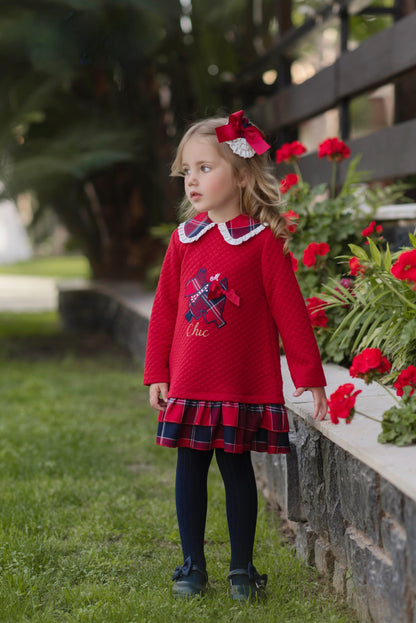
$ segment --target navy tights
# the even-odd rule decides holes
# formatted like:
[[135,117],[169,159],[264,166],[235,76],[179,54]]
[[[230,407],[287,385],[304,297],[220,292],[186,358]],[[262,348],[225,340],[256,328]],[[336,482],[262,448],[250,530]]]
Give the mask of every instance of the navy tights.
[[[239,568],[247,568],[252,559],[257,517],[257,490],[250,452],[239,454],[227,453],[220,449],[216,449],[216,458],[225,487],[226,497],[226,507],[231,549],[230,571]],[[207,475],[214,451],[201,451],[188,448],[178,448],[178,454],[176,478],[176,507],[184,560],[189,556],[200,568],[205,569],[204,538],[207,510]]]

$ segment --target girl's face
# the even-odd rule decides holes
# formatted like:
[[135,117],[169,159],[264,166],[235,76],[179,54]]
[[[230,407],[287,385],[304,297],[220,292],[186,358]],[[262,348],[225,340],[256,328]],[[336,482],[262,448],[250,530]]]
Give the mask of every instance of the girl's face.
[[182,158],[182,170],[184,175],[186,196],[194,208],[199,212],[207,212],[211,220],[215,222],[225,222],[234,218],[240,214],[240,192],[239,188],[244,182],[239,182],[230,163],[223,159],[210,139],[198,136],[193,136],[188,140],[183,149]]

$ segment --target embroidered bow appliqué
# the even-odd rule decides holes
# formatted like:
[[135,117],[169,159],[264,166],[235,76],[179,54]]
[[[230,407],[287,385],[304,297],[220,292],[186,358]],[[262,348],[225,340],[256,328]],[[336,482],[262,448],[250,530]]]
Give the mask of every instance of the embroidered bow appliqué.
[[232,303],[238,307],[239,307],[240,303],[240,297],[236,293],[234,289],[228,290],[216,281],[211,283],[208,294],[208,299],[210,300],[218,298],[224,296]]
[[228,283],[226,277],[219,282],[215,280],[213,281],[207,279],[207,270],[201,268],[195,277],[191,279],[186,283],[185,290],[185,295],[188,299],[188,310],[185,316],[186,320],[190,323],[193,318],[197,320],[203,317],[206,323],[215,323],[218,329],[225,325],[226,323],[223,317],[223,313],[226,300],[230,300],[235,305],[239,306],[240,299],[234,290],[228,290]]

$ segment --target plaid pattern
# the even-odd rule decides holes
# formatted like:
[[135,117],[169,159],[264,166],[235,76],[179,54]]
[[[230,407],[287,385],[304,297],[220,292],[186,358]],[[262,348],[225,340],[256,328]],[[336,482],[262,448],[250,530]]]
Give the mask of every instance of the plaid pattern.
[[206,214],[202,221],[201,218],[198,214],[198,217],[193,218],[187,221],[183,225],[183,230],[185,234],[188,238],[194,238],[198,236],[208,225],[212,224],[211,219]]
[[[225,223],[229,234],[231,238],[236,240],[243,237],[262,226],[260,222],[256,221],[245,214],[244,218],[236,218]],[[214,224],[213,223],[207,214],[202,214],[190,219],[181,225],[186,238],[191,239],[198,238],[207,227]]]
[[[193,318],[198,319],[204,314],[204,318],[206,323],[215,322],[218,329],[227,324],[222,316],[226,299],[225,295],[219,297],[215,299],[209,299],[209,293],[210,283],[207,279],[207,271],[201,268],[196,276],[186,283],[185,292],[185,297],[188,297],[189,305],[189,309],[185,317],[189,323]],[[226,286],[226,280],[223,280]]]
[[223,448],[226,452],[237,453],[248,451],[266,452],[270,454],[281,454],[290,452],[288,433],[289,428],[286,410],[284,404],[248,404],[233,402],[207,401],[169,398],[167,409],[159,414],[156,444],[169,447],[188,447],[200,450],[209,450],[215,448]]
[[246,222],[243,224],[237,224],[241,223],[239,219],[235,219],[226,223],[227,228],[231,238],[236,239],[242,238],[256,229],[261,226],[261,223],[252,219],[252,218],[247,216]]

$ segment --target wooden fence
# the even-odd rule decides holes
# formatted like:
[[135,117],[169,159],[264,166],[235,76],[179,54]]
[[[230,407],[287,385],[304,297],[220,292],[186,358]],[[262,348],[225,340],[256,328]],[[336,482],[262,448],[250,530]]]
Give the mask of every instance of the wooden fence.
[[[378,87],[398,80],[413,74],[416,84],[416,11],[398,20],[390,27],[369,38],[353,51],[344,51],[334,63],[301,84],[286,86],[275,93],[261,98],[250,108],[250,117],[272,137],[295,132],[299,124],[331,109],[340,108],[343,112],[351,99]],[[360,169],[369,171],[368,179],[379,180],[398,178],[416,174],[416,93],[413,102],[414,117],[363,137],[347,141],[353,153],[362,155]],[[330,169],[326,161],[317,161],[316,155],[312,154],[302,158],[302,172],[308,181],[316,183],[329,179]],[[289,32],[274,52],[274,63],[278,68],[285,53],[285,44],[291,37]],[[343,124],[342,138],[348,139],[348,125]],[[340,170],[341,180],[345,174],[348,163],[344,163]],[[408,110],[413,108],[408,101]],[[270,68],[270,53],[268,60]]]

